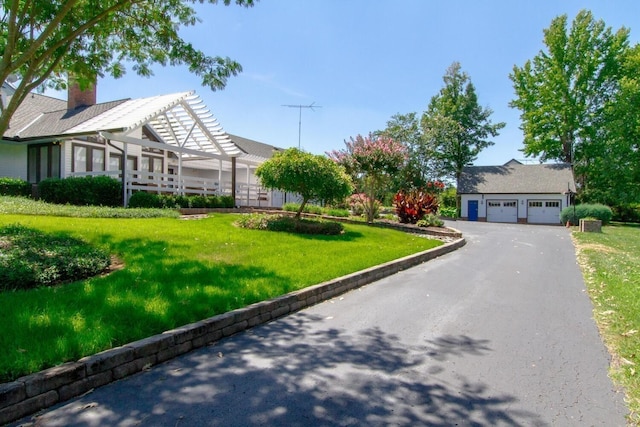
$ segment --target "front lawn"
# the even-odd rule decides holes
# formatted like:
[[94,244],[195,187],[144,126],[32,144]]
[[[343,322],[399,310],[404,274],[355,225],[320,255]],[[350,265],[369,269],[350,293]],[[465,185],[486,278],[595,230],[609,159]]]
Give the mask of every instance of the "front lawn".
[[53,234],[58,233],[81,239],[118,257],[124,262],[124,268],[109,275],[53,287],[0,293],[0,381],[8,381],[29,373],[117,346],[221,313],[440,245],[440,242],[393,230],[345,223],[345,233],[338,236],[315,236],[243,229],[233,225],[239,214],[217,214],[201,220],[182,220],[170,218],[122,219],[0,214],[0,226],[16,224]]
[[594,307],[594,315],[604,339],[613,357],[611,372],[612,378],[626,389],[627,399],[631,413],[630,418],[632,424],[640,423],[640,227],[622,226],[605,226],[602,233],[574,233],[579,259]]

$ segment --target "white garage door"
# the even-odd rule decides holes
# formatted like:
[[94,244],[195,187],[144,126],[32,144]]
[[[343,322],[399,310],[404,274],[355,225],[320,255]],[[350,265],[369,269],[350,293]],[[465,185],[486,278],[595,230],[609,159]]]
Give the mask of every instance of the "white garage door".
[[549,224],[559,224],[561,219],[559,219],[561,208],[561,203],[557,200],[530,200],[528,203],[528,211],[527,215],[528,219],[528,223]]
[[513,200],[487,200],[487,222],[497,222],[516,223],[518,210],[517,201]]

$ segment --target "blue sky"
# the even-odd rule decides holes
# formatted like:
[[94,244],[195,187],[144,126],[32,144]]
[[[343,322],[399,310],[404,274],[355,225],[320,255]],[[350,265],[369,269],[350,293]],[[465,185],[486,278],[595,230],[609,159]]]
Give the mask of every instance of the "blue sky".
[[640,0],[446,0],[261,0],[251,9],[206,5],[197,5],[202,22],[183,31],[183,36],[209,55],[229,56],[242,64],[244,72],[230,79],[225,90],[212,93],[183,67],[157,67],[153,78],[140,78],[132,70],[119,80],[105,78],[98,81],[98,101],[149,96],[195,89],[228,132],[284,148],[298,146],[298,128],[299,110],[281,105],[316,105],[322,108],[302,109],[301,148],[317,154],[344,147],[345,138],[386,128],[387,120],[397,113],[424,112],[430,99],[443,87],[442,77],[452,62],[458,61],[475,86],[480,104],[493,109],[492,121],[507,124],[492,146],[481,153],[475,165],[503,164],[512,158],[522,159],[522,134],[519,128],[519,111],[507,106],[514,96],[509,74],[515,65],[521,66],[543,49],[543,31],[557,15],[567,14],[571,22],[580,9],[587,9],[615,30],[623,26],[631,29],[631,43],[640,41]]

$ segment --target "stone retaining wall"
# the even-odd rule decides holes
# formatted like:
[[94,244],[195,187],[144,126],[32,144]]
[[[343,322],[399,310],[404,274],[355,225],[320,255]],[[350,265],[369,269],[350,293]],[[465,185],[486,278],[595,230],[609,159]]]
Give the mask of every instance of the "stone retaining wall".
[[0,426],[92,390],[188,352],[262,323],[267,322],[337,296],[348,291],[383,278],[455,250],[467,243],[461,238],[436,248],[396,260],[278,297],[219,315],[122,346],[20,378],[12,382],[0,384]]

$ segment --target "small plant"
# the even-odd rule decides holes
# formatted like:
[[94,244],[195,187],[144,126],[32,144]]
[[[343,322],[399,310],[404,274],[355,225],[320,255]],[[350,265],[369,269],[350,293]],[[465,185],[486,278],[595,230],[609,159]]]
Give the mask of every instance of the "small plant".
[[354,216],[365,216],[369,217],[368,211],[372,205],[373,207],[373,211],[371,215],[372,218],[379,218],[380,210],[382,206],[380,202],[376,199],[372,204],[369,197],[364,193],[356,193],[347,198],[347,202],[349,207],[351,211]]
[[[319,206],[310,204],[306,204],[303,209],[303,213],[320,215],[323,214],[323,208]],[[294,203],[290,202],[283,205],[282,210],[289,212],[298,212],[300,205],[299,203]]]
[[341,217],[348,217],[350,214],[348,210],[347,209],[333,208],[326,208],[328,209],[323,209],[323,214],[328,215],[326,216]]
[[422,189],[407,192],[403,191],[398,192],[394,198],[394,204],[397,215],[401,223],[408,223],[415,224],[422,219],[428,214],[436,214],[438,211],[438,201],[437,196]]
[[443,217],[450,218],[456,218],[457,216],[457,211],[456,207],[442,207],[440,208],[439,209],[439,215]]
[[428,214],[422,219],[416,222],[416,225],[420,227],[440,227],[444,226],[444,223],[437,215],[433,214]]

